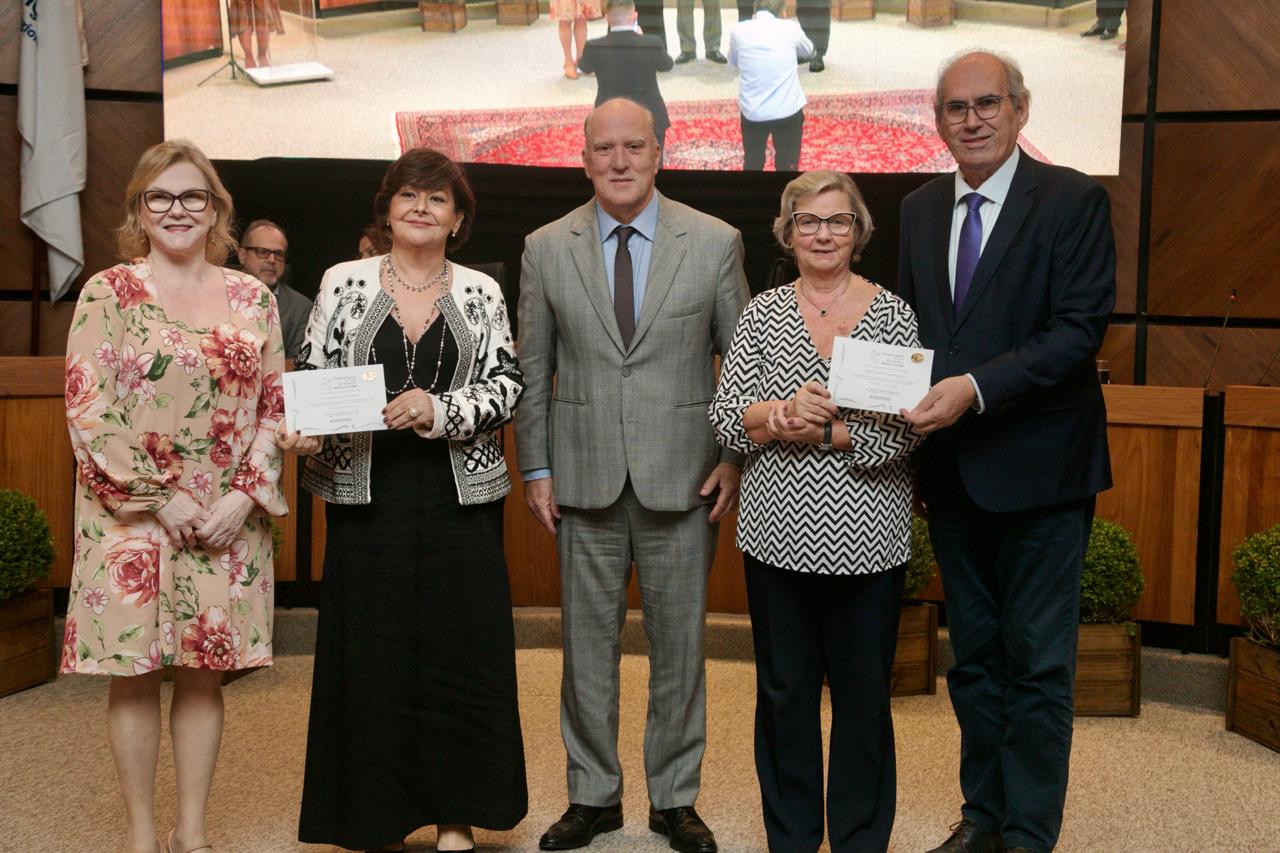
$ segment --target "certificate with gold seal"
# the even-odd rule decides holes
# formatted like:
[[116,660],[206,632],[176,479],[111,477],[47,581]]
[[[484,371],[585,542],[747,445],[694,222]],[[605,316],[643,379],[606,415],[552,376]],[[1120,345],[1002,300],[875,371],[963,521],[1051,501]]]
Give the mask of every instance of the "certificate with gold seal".
[[286,429],[291,432],[298,431],[305,436],[380,430],[387,429],[381,413],[387,402],[382,364],[364,366],[287,372],[283,377]]
[[836,405],[847,408],[897,414],[903,409],[912,409],[921,401],[930,388],[933,356],[933,350],[917,347],[906,347],[860,340],[847,337],[835,337],[827,386]]

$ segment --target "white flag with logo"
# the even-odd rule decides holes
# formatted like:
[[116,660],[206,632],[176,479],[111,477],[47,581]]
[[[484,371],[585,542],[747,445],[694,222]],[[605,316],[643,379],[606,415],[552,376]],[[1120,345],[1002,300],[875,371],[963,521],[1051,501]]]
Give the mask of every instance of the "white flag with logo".
[[85,266],[78,199],[86,181],[86,132],[83,67],[85,61],[79,0],[17,0],[22,7],[18,128],[22,138],[20,217],[47,245],[51,300],[58,300]]

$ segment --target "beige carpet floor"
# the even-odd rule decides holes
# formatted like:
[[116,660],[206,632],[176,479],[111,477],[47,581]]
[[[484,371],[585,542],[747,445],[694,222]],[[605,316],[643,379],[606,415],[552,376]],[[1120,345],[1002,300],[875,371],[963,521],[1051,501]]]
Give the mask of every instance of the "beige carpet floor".
[[[1137,719],[1078,719],[1062,851],[1195,853],[1280,850],[1280,755],[1223,729],[1222,714],[1149,700]],[[62,677],[52,684],[0,699],[0,851],[47,853],[114,851],[123,826],[105,734],[105,681],[91,677]],[[295,842],[312,658],[286,655],[273,667],[227,686],[227,730],[211,806],[211,832],[219,853],[263,853],[328,850]],[[751,750],[755,676],[750,662],[717,660],[709,662],[709,737],[699,809],[717,834],[724,853],[748,853],[765,850]],[[897,698],[894,706],[899,756],[899,806],[891,851],[915,853],[937,844],[956,815],[958,735],[944,690],[935,696]],[[537,837],[564,807],[564,764],[558,729],[559,651],[534,648],[517,653],[530,790],[530,815],[511,833],[478,833],[478,850],[535,850]],[[646,829],[641,747],[647,667],[644,657],[624,656],[620,748],[629,784],[624,799],[625,829],[599,838],[592,851],[662,851],[666,844]],[[162,830],[173,820],[172,765],[166,742],[157,795]],[[433,851],[434,829],[427,827],[411,836],[410,851]]]

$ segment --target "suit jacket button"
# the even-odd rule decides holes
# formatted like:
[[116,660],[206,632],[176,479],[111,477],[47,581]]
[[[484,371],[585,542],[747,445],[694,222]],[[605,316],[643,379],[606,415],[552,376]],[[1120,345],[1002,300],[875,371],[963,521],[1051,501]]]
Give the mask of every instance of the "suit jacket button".
[[960,351],[959,347],[954,345],[949,348],[949,354],[953,356],[958,355]]
[[628,367],[623,367],[621,372],[623,377],[629,377],[631,374],[631,369]]

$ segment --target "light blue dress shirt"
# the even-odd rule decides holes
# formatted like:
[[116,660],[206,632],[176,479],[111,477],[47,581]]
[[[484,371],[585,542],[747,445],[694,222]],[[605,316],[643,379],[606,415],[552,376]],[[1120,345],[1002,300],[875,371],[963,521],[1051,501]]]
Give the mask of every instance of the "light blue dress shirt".
[[[629,224],[636,231],[627,239],[632,261],[634,316],[638,324],[646,290],[647,276],[658,219],[659,203],[656,191],[646,206]],[[618,245],[615,229],[622,223],[612,217],[597,202],[596,215],[606,276],[611,300],[614,294],[614,268]],[[521,472],[525,482],[552,476],[551,468],[540,468]]]

